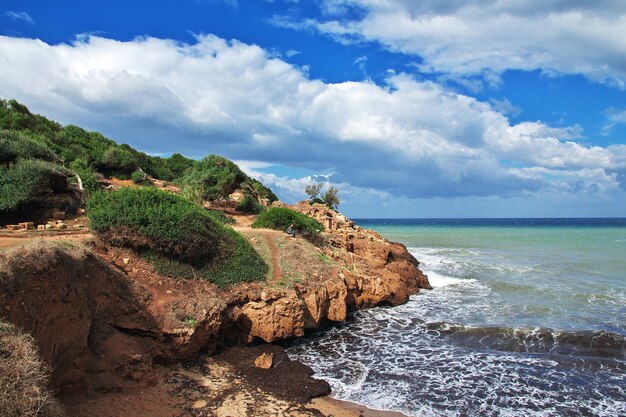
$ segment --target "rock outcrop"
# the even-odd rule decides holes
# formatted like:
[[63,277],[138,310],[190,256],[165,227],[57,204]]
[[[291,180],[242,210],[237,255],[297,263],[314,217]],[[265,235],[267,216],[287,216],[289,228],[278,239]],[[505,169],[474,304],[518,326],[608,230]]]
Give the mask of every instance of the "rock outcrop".
[[35,242],[0,254],[0,316],[32,334],[38,343],[43,359],[53,367],[53,387],[58,388],[85,387],[102,391],[122,390],[127,382],[150,381],[152,364],[172,362],[189,358],[200,352],[212,353],[222,346],[249,343],[258,340],[270,342],[304,335],[306,330],[318,328],[325,323],[344,321],[350,310],[382,304],[395,305],[406,302],[409,296],[430,285],[418,267],[418,262],[403,245],[387,241],[378,234],[361,228],[342,215],[321,205],[310,205],[305,201],[292,208],[319,220],[325,226],[327,243],[318,249],[304,242],[332,265],[331,275],[281,288],[256,283],[243,284],[224,292],[204,281],[183,281],[171,280],[154,273],[151,265],[128,249],[103,247],[98,252],[67,243]]
[[246,342],[252,342],[256,337],[268,342],[303,335],[307,329],[315,329],[325,322],[340,322],[345,321],[348,311],[376,305],[398,305],[406,302],[410,295],[417,293],[420,288],[431,289],[428,279],[418,268],[419,263],[402,244],[390,242],[377,233],[360,227],[343,215],[321,204],[310,204],[305,200],[290,208],[316,219],[325,226],[325,237],[329,240],[323,249],[325,255],[333,259],[337,266],[334,274],[318,285],[295,285],[293,290],[281,291],[264,291],[254,296],[246,303],[240,306],[236,320]]

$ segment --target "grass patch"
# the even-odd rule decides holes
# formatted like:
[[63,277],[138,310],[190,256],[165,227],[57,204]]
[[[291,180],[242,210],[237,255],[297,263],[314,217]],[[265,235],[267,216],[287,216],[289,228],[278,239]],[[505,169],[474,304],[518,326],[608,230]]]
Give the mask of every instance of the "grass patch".
[[263,280],[268,269],[267,265],[246,240],[231,228],[225,226],[215,219],[216,215],[207,211],[183,198],[161,190],[150,188],[134,188],[128,187],[112,192],[101,191],[94,193],[87,205],[91,227],[101,239],[113,245],[129,247],[146,254],[146,258],[153,263],[157,271],[165,276],[188,278],[202,278],[212,281],[220,287],[235,283]]

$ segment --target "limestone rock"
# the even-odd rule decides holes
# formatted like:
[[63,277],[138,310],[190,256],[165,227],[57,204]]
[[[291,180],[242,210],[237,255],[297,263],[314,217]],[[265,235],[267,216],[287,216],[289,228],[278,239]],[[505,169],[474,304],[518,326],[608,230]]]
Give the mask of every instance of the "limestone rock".
[[255,359],[255,366],[258,368],[264,369],[268,369],[272,367],[273,363],[273,354],[271,353],[264,353],[260,355]]

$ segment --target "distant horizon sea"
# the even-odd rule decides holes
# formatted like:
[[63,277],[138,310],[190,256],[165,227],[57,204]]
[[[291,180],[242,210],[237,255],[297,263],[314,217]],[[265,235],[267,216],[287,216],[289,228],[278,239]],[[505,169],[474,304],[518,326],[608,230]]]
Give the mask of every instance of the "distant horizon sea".
[[363,404],[375,409],[400,411],[413,416],[626,416],[626,218],[447,218],[443,219],[356,219],[358,225],[377,231],[389,240],[403,243],[420,262],[420,267],[429,277],[433,290],[422,290],[402,306],[373,308],[356,312],[344,323],[293,342],[288,350],[291,356],[306,363],[331,384],[334,397]]

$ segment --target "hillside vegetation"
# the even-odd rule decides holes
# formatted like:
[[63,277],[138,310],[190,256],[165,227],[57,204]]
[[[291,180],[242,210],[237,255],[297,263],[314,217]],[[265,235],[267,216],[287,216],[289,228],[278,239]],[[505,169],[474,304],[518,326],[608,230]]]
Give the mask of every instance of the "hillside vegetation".
[[268,267],[246,240],[233,230],[220,222],[215,215],[181,197],[161,190],[150,188],[123,188],[114,192],[98,191],[89,199],[87,211],[92,230],[103,240],[111,245],[129,247],[147,256],[164,275],[187,278],[200,276],[222,286],[238,282],[264,280]]
[[[80,195],[78,184],[83,186],[87,199],[87,212],[92,230],[107,244],[131,248],[151,260],[161,274],[189,278],[202,277],[222,286],[238,282],[265,279],[268,267],[246,240],[226,224],[230,218],[203,208],[204,201],[224,200],[238,188],[258,204],[277,200],[273,192],[245,174],[236,164],[221,156],[210,155],[197,162],[176,153],[168,158],[150,156],[125,144],[120,145],[97,132],[90,132],[73,125],[63,126],[42,116],[31,113],[27,107],[13,100],[0,100],[0,222],[34,221],[43,222],[56,209],[73,214],[80,198],[60,200],[61,193]],[[113,176],[123,179],[133,179],[136,185],[152,185],[147,176],[174,182],[182,189],[180,196],[149,187],[123,188],[115,192],[101,190],[98,178]]]
[[[40,115],[34,114],[24,105],[14,100],[0,100],[0,185],[2,192],[0,199],[0,220],[16,217],[6,213],[29,212],[29,206],[45,199],[57,192],[62,183],[66,187],[76,182],[79,177],[87,197],[99,188],[98,177],[116,177],[120,179],[133,179],[139,185],[150,185],[147,176],[174,183],[180,187],[182,195],[194,203],[201,204],[205,201],[223,200],[235,190],[242,189],[246,197],[246,204],[240,209],[250,212],[259,212],[262,202],[270,203],[278,199],[268,187],[246,175],[234,162],[217,155],[210,155],[199,161],[194,160],[177,153],[167,158],[151,156],[137,150],[126,144],[119,144],[97,132],[90,132],[73,125],[63,126]],[[51,187],[46,177],[52,178],[55,186]],[[48,164],[29,162],[25,161],[44,161]],[[10,183],[20,189],[11,190]],[[32,177],[26,182],[27,175]]]

